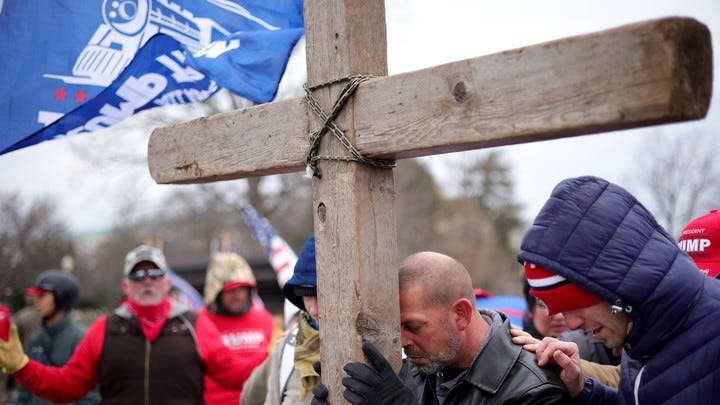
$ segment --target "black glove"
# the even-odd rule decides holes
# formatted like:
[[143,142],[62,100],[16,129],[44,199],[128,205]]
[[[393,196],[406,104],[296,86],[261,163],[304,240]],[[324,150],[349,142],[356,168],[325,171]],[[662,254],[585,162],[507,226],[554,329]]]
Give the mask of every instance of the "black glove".
[[[312,388],[313,397],[310,405],[329,405],[328,398],[329,393],[326,387],[320,381]],[[312,364],[314,369],[320,376],[321,374],[321,366],[320,362],[316,362]]]
[[352,362],[345,365],[344,370],[350,376],[343,378],[342,383],[346,389],[343,395],[346,400],[354,405],[365,404],[369,405],[382,404],[400,404],[404,405],[417,404],[418,400],[412,392],[408,389],[394,372],[387,361],[374,345],[366,341],[361,347],[368,362],[372,367],[364,363]]

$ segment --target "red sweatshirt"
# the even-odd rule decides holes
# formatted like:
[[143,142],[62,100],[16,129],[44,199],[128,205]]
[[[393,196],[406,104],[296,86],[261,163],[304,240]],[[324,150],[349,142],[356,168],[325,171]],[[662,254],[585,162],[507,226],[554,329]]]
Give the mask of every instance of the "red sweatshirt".
[[[225,316],[207,312],[204,308],[200,311],[214,323],[220,333],[223,342],[239,359],[243,359],[248,363],[255,367],[264,361],[268,354],[271,344],[274,321],[271,314],[266,310],[257,305],[252,305],[248,312],[240,316]],[[213,380],[210,376],[206,375],[205,380],[205,389],[204,398],[207,405],[234,404],[239,404],[241,389],[226,389]]]

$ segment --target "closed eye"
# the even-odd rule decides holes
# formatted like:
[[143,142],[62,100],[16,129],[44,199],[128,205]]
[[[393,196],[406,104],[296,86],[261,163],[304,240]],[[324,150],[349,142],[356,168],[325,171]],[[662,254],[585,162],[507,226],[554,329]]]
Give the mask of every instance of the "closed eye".
[[424,325],[424,323],[419,323],[414,322],[410,323],[403,323],[402,325],[403,329],[404,329],[410,333],[415,334],[416,334],[421,330]]

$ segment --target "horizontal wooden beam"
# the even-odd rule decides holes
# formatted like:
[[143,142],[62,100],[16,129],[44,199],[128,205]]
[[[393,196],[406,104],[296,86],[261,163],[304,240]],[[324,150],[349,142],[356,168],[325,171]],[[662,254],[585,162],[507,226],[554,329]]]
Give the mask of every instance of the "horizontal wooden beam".
[[[704,24],[689,18],[667,18],[634,24],[586,35],[564,39],[392,76],[379,78],[363,83],[355,94],[353,121],[357,138],[356,146],[361,153],[372,157],[401,158],[537,141],[702,118],[707,114],[712,92],[712,54],[710,33]],[[303,170],[312,119],[303,99],[292,99],[221,114],[156,129],[149,140],[148,161],[151,174],[158,183],[197,183]]]

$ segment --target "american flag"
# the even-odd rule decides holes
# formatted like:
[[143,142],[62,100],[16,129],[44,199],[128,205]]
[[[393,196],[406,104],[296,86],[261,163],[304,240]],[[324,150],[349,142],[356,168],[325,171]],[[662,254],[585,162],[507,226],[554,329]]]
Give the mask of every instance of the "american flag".
[[[281,290],[285,284],[292,276],[297,256],[290,246],[280,237],[279,237],[266,218],[259,214],[256,209],[245,200],[239,203],[239,208],[256,241],[262,246],[275,273]],[[287,300],[285,300],[284,307],[284,318],[286,325],[299,309]]]

